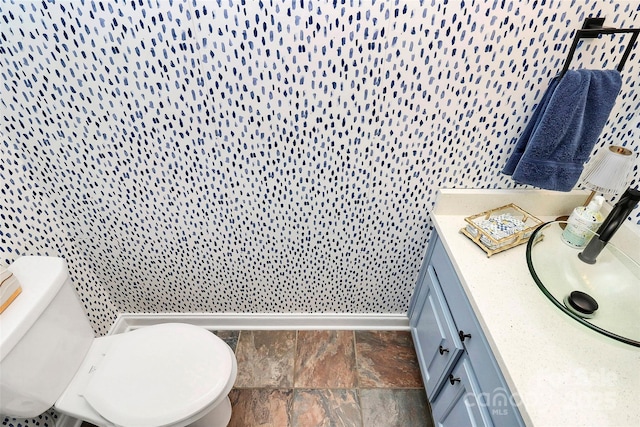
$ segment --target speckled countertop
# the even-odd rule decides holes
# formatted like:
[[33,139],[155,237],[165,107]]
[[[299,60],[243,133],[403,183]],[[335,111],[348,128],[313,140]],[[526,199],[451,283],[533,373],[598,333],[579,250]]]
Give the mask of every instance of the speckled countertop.
[[[640,349],[601,335],[583,326],[556,308],[541,292],[530,275],[526,261],[526,244],[489,257],[459,230],[464,226],[465,217],[510,203],[514,203],[544,221],[552,220],[559,215],[567,214],[586,199],[586,192],[563,193],[538,190],[441,190],[432,213],[432,219],[506,379],[527,425],[538,427],[555,426],[640,426]],[[640,253],[640,227],[629,222],[614,238],[614,242],[629,253]]]

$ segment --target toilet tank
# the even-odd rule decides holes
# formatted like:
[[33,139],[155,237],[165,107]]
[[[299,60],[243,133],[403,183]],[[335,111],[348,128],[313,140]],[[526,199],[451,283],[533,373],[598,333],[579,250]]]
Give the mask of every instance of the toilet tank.
[[34,417],[44,412],[52,406],[70,382],[92,343],[94,336],[92,329],[70,281],[66,263],[62,258],[33,256],[19,258],[8,268],[22,285],[22,292],[6,309],[0,316],[0,414],[19,417]]

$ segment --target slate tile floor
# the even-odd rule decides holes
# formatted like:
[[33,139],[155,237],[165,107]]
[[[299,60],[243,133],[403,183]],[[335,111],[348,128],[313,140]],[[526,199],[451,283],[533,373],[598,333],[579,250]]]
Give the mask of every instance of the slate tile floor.
[[312,427],[318,426],[365,427],[432,427],[433,424],[410,333],[400,331],[216,331],[218,335],[234,349],[238,363],[238,375],[234,388],[229,395],[233,409],[230,427]]

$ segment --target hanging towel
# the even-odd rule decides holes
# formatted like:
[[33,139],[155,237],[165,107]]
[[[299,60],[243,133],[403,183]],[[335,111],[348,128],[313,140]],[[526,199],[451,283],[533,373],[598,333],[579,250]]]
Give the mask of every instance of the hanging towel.
[[514,152],[502,170],[504,174],[511,175],[516,182],[550,190],[569,191],[573,189],[583,171],[583,166],[595,145],[613,107],[621,86],[621,76],[617,70],[577,70],[566,72],[562,78],[554,78],[517,143]]

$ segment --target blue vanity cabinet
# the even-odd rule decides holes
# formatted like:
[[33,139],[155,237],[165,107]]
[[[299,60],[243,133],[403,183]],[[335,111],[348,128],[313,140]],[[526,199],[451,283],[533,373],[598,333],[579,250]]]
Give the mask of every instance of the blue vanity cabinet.
[[525,426],[508,387],[449,258],[438,236],[434,233],[419,276],[417,286],[409,310],[410,326],[428,397],[431,403],[433,417],[436,425],[457,427],[472,426]]

